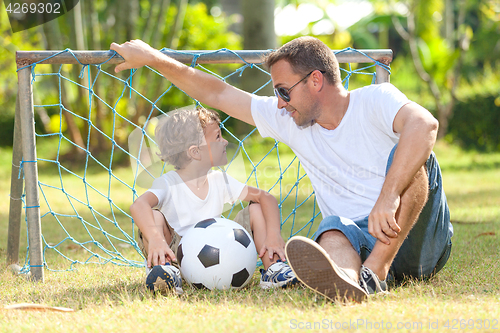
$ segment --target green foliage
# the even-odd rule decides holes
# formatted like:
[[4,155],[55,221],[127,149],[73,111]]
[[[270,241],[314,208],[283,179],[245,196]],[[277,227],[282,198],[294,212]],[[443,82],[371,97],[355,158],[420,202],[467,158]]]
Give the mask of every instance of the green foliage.
[[[68,48],[76,49],[80,43],[84,48],[92,50],[107,49],[112,41],[123,43],[129,38],[141,38],[150,43],[154,38],[156,48],[168,47],[174,35],[180,38],[176,49],[191,50],[241,49],[241,38],[237,34],[227,31],[227,22],[221,17],[216,19],[210,15],[205,4],[199,1],[187,5],[185,17],[178,17],[178,5],[176,1],[170,2],[170,7],[165,10],[164,17],[157,17],[160,3],[169,3],[162,0],[153,1],[135,0],[126,2],[127,9],[133,13],[124,13],[125,2],[115,0],[105,1],[98,0],[90,2],[82,2],[82,28],[83,40],[76,38],[74,10],[56,20],[33,29],[12,34],[6,13],[2,9],[0,23],[0,74],[2,78],[0,107],[3,111],[0,115],[0,126],[5,129],[0,135],[0,145],[12,145],[12,140],[17,84],[15,57],[15,50],[53,49],[60,50]],[[108,135],[114,133],[116,141],[121,142],[126,139],[129,129],[126,122],[118,118],[118,122],[113,123],[111,109],[96,98],[92,98],[92,108],[89,109],[88,91],[74,84],[64,82],[64,107],[85,118],[90,110],[92,114],[92,123],[98,124],[100,130]],[[116,103],[117,113],[136,122],[144,121],[152,106],[134,93],[129,99],[129,90],[125,92],[124,97],[117,102],[124,89],[123,84],[101,73],[94,88],[94,93],[113,107]],[[147,70],[140,70],[134,75],[133,86],[138,92],[150,100],[154,101],[169,87],[169,82],[155,74],[146,74]],[[57,77],[38,77],[34,93],[35,104],[59,104],[59,83]],[[191,99],[175,88],[158,102],[156,106],[165,111],[194,103]],[[84,86],[92,84],[97,72],[93,69],[89,79],[87,70],[83,79],[77,78],[82,68],[78,65],[64,65],[61,71],[62,75]],[[39,132],[52,131],[59,128],[57,121],[60,110],[56,107],[46,107],[45,109],[35,108],[35,112],[46,112],[50,120],[45,128],[37,126]],[[36,73],[58,72],[59,66],[52,68],[46,65],[36,66]],[[76,121],[78,128],[84,140],[87,136],[86,121]],[[174,24],[178,19],[182,24],[179,31],[174,30]],[[123,79],[127,78],[130,72],[126,71],[116,75]],[[114,66],[104,65],[102,69],[111,73]],[[91,147],[97,143],[92,140]],[[37,124],[42,124],[39,118]]]
[[466,59],[463,72],[466,79],[470,81],[474,79],[477,75],[478,70],[487,66],[491,66],[494,68],[500,68],[500,46],[499,42],[500,30],[500,14],[498,11],[498,2],[492,1],[467,1],[469,13],[466,17],[466,24],[472,28],[473,32],[472,45],[466,55]]
[[453,115],[449,123],[449,133],[448,139],[458,143],[465,148],[470,149],[476,149],[482,151],[500,151],[500,131],[497,130],[500,123],[500,93],[493,95],[475,95],[466,100],[458,102],[455,107]]
[[451,47],[448,41],[438,36],[426,40],[420,38],[418,43],[421,61],[426,71],[432,76],[439,86],[449,89],[450,82],[446,81],[460,54],[459,50]]
[[[203,2],[187,7],[186,17],[180,38],[180,49],[191,50],[216,50],[222,48],[226,48],[234,50],[241,48],[241,37],[234,33],[227,31],[228,25],[224,19],[217,19],[207,13],[207,7]],[[171,7],[172,11],[175,7]]]
[[424,40],[431,40],[435,38],[440,35],[440,30],[442,22],[442,15],[444,8],[444,0],[411,0],[410,3],[410,7],[413,7],[414,12],[417,19],[416,29],[419,37]]

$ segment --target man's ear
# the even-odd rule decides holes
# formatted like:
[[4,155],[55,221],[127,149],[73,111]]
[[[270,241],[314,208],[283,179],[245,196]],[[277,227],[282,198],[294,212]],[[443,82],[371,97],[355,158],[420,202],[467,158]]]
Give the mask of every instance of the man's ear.
[[318,70],[316,71],[314,71],[311,75],[311,81],[312,81],[314,86],[318,91],[322,89],[323,87],[325,78],[323,74]]
[[200,150],[198,146],[194,145],[193,145],[189,147],[187,151],[187,154],[190,159],[200,160],[201,158]]

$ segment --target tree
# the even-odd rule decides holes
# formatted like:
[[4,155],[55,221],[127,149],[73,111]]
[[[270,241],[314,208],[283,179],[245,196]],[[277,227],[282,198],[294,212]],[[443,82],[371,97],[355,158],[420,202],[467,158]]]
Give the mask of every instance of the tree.
[[[245,50],[260,50],[275,49],[277,45],[276,40],[276,36],[274,24],[274,16],[275,0],[242,0],[243,26],[243,45]],[[257,70],[247,72],[243,84],[243,89],[251,92],[261,86],[263,82],[269,81],[270,77],[266,74]],[[272,85],[269,85],[260,91],[259,94],[268,95],[273,95]]]
[[[41,35],[46,44],[43,48],[51,50],[78,49],[106,50],[113,41],[122,43],[130,39],[141,38],[157,48],[188,49],[200,50],[226,47],[232,49],[241,48],[238,37],[233,33],[226,33],[226,23],[216,20],[208,14],[206,6],[202,2],[191,6],[187,0],[130,0],[125,3],[121,0],[97,1],[81,0],[76,9],[54,21],[44,24],[30,33]],[[82,66],[62,66],[61,75],[76,81],[81,87],[62,79],[62,88],[61,102],[65,107],[81,117],[69,117],[68,112],[63,112],[67,128],[65,132],[73,142],[71,154],[84,152],[76,146],[84,148],[88,146],[93,155],[97,157],[101,152],[108,151],[112,144],[126,147],[127,135],[130,131],[130,123],[122,118],[130,119],[135,124],[142,124],[151,111],[155,117],[159,112],[147,100],[134,93],[129,94],[129,88],[121,99],[124,86],[119,81],[103,74],[94,66],[87,67],[84,72],[86,77],[78,79]],[[157,107],[164,111],[192,103],[191,99],[179,91],[172,91],[167,98],[158,99],[170,84],[164,78],[143,67],[134,73],[132,87],[142,95],[155,103]],[[52,90],[47,96],[55,95],[59,85],[57,77],[53,76]],[[49,116],[58,116],[59,108],[52,107],[48,110]],[[129,76],[130,72],[118,73],[119,78],[124,79]],[[53,66],[52,72],[59,72],[59,66]],[[94,94],[89,98],[89,88]],[[113,140],[107,140],[104,136],[108,136]],[[102,70],[111,71],[103,66]],[[107,102],[103,103],[98,97]]]
[[[461,71],[465,54],[469,47],[473,31],[465,23],[465,16],[467,8],[467,0],[456,1],[454,8],[452,2],[440,0],[411,0],[404,2],[399,2],[408,8],[408,15],[404,17],[394,14],[393,19],[394,26],[401,37],[408,42],[411,57],[416,71],[421,79],[426,82],[433,97],[436,106],[437,118],[440,123],[438,137],[443,138],[447,132],[448,123],[454,106],[457,100],[456,92],[461,76]],[[445,27],[443,28],[442,15],[445,14]]]

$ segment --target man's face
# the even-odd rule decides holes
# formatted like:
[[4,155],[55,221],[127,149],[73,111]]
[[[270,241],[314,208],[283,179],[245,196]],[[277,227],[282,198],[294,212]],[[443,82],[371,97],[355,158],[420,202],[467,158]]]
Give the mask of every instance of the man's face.
[[271,75],[275,89],[281,87],[287,90],[293,87],[293,88],[289,93],[290,100],[288,103],[280,97],[278,97],[278,108],[285,108],[298,126],[308,126],[314,123],[319,116],[321,111],[318,107],[318,102],[312,98],[309,83],[310,75],[304,78],[304,75],[294,73],[288,61],[280,60],[271,67]]

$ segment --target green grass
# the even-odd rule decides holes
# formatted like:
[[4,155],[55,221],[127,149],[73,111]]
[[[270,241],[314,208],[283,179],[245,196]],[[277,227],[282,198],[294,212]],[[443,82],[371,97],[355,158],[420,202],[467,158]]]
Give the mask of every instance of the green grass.
[[[452,254],[448,263],[442,271],[429,281],[409,281],[391,290],[390,294],[372,298],[361,304],[335,305],[301,287],[285,290],[262,291],[258,286],[257,272],[249,287],[241,291],[198,291],[186,287],[183,296],[152,295],[144,288],[144,269],[117,266],[112,264],[100,265],[77,265],[75,272],[45,272],[45,283],[35,283],[14,275],[7,268],[0,272],[0,306],[18,303],[35,303],[73,308],[75,313],[0,310],[0,332],[16,332],[33,331],[54,332],[69,331],[73,332],[208,331],[224,332],[243,331],[287,331],[302,327],[306,331],[319,331],[339,328],[348,331],[379,331],[391,325],[394,331],[435,331],[436,323],[441,330],[455,327],[455,331],[464,331],[490,323],[490,328],[483,331],[491,331],[496,319],[496,329],[500,331],[500,287],[497,280],[500,275],[500,206],[500,154],[482,154],[464,151],[456,147],[439,142],[435,150],[443,171],[444,184],[455,229]],[[0,192],[3,198],[0,214],[0,229],[7,230],[10,181],[10,151],[3,148],[0,152]],[[68,262],[51,253],[48,262],[55,268],[67,268]],[[68,243],[64,248],[76,258],[86,258],[86,252]],[[307,220],[313,208],[310,203],[296,218],[297,225]],[[0,258],[6,258],[7,231],[0,238]],[[140,257],[132,248],[122,247],[122,252],[140,261]],[[60,231],[44,227],[44,234],[60,236]],[[81,230],[73,224],[71,232],[77,237]],[[107,174],[99,175],[106,182]],[[131,172],[125,168],[117,172]],[[22,242],[25,248],[26,242],[23,235]],[[286,203],[285,210],[293,203]],[[27,251],[21,248],[21,256]],[[286,229],[284,236],[289,237]]]

